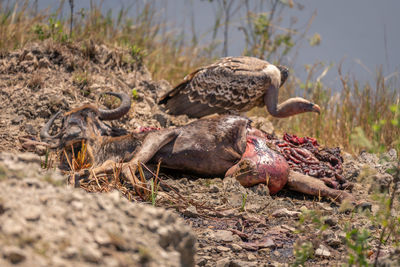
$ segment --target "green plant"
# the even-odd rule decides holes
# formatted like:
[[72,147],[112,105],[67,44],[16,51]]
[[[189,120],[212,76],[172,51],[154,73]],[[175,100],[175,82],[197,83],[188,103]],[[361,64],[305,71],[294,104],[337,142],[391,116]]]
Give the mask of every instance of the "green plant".
[[242,201],[240,209],[241,212],[244,212],[245,211],[245,207],[247,200],[248,195],[249,194],[245,193],[243,194],[242,195]]
[[[91,78],[88,72],[86,71],[78,71],[73,74],[72,79],[73,84],[77,86],[80,90],[81,89],[85,96],[89,95],[90,93],[91,92],[87,89],[88,87],[91,83]],[[85,89],[87,90],[84,90]]]
[[48,38],[49,36],[46,32],[43,25],[39,24],[37,24],[33,26],[33,31],[37,36],[38,39],[42,41]]
[[365,229],[352,229],[346,231],[346,244],[349,249],[348,252],[348,264],[351,266],[356,264],[358,266],[370,266],[367,260],[368,252],[370,247],[368,243],[370,236],[370,232]]
[[133,59],[135,62],[140,64],[142,63],[145,56],[147,55],[145,50],[140,47],[136,45],[132,45],[130,49],[130,54]]
[[[151,173],[155,176],[151,178],[149,182],[150,186],[150,188],[148,187],[148,183],[146,182],[146,178],[143,170],[142,163],[138,163],[137,168],[140,177],[140,181],[138,180],[132,170],[131,169],[131,174],[133,177],[132,184],[137,194],[142,200],[151,202],[153,206],[156,206],[156,202],[159,188],[160,181],[158,176],[160,170],[161,162],[159,162],[157,166],[157,170],[155,174]],[[144,163],[143,166],[145,166]]]
[[67,42],[69,38],[67,34],[65,33],[64,32],[64,22],[56,18],[56,14],[53,15],[48,18],[48,25],[50,33],[50,36],[55,40],[59,41],[63,43]]
[[309,210],[307,209],[302,211],[299,218],[296,229],[295,233],[312,233],[317,230],[318,234],[313,236],[313,242],[301,240],[297,241],[294,246],[293,249],[295,260],[292,264],[292,266],[304,266],[305,262],[309,259],[313,257],[314,253],[314,247],[313,243],[320,243],[323,232],[329,227],[324,223],[324,218],[322,214],[319,210]]
[[50,163],[49,165],[50,159],[49,161],[50,150],[48,149],[46,149],[45,156],[44,160],[41,161],[41,168],[44,169],[49,169],[50,167]]
[[[393,211],[396,199],[398,195],[398,188],[400,180],[400,162],[398,159],[396,164],[386,171],[393,176],[393,187],[382,193],[376,193],[374,197],[377,203],[380,207],[374,216],[371,216],[371,221],[377,226],[382,227],[378,239],[378,246],[374,266],[378,266],[379,256],[382,246],[391,241],[396,243],[398,239],[400,231],[400,216],[393,216]],[[351,137],[352,142],[356,145],[374,153],[382,153],[386,148],[382,143],[383,129],[389,124],[387,120],[381,119],[374,123],[370,122],[373,135],[369,138],[365,135],[364,130],[357,127]],[[356,263],[361,266],[369,265],[366,259],[365,252],[369,247],[367,241],[370,237],[370,233],[366,230],[361,231],[353,229],[346,236],[348,247],[353,251],[349,255],[349,264]],[[400,104],[389,106],[392,117],[390,121],[391,126],[400,129]],[[400,136],[396,136],[392,143],[399,152]],[[352,237],[353,243],[349,237]]]
[[294,247],[294,252],[295,260],[292,265],[293,266],[304,266],[305,262],[309,259],[313,257],[314,249],[312,243],[308,241],[303,241],[305,242],[296,243]]
[[151,178],[150,183],[151,188],[151,192],[150,196],[152,205],[155,206],[156,206],[156,200],[159,187],[159,183],[158,185],[157,182]]
[[132,89],[132,96],[134,100],[135,98],[135,100],[139,98],[138,94],[137,89],[133,88],[135,89]]

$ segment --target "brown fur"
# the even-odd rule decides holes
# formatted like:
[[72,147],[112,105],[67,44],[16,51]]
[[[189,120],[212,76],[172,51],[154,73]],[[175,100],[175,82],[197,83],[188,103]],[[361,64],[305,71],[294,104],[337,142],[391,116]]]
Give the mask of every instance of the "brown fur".
[[[84,106],[67,113],[64,118],[59,140],[59,148],[63,148],[71,144],[77,144],[84,139],[92,159],[93,167],[91,173],[98,174],[107,172],[112,173],[115,167],[115,163],[122,162],[122,174],[132,182],[134,178],[131,172],[135,172],[139,162],[146,163],[156,163],[160,161],[163,168],[205,176],[224,176],[230,168],[240,161],[245,152],[248,133],[258,136],[263,136],[259,131],[251,128],[249,119],[237,116],[220,116],[199,120],[182,127],[139,133],[127,133],[122,130],[113,128],[101,121],[95,109],[90,106]],[[352,198],[349,194],[345,192],[328,188],[323,182],[311,177],[291,172],[288,181],[288,186],[293,190],[313,195],[327,196],[339,201]],[[80,175],[88,175],[85,170]]]

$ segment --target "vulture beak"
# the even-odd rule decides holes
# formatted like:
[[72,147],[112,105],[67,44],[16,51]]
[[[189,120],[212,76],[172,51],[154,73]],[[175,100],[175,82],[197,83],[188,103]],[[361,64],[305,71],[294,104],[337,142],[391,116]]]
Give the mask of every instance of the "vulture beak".
[[312,109],[312,111],[317,113],[320,114],[321,110],[321,109],[317,104],[313,104]]

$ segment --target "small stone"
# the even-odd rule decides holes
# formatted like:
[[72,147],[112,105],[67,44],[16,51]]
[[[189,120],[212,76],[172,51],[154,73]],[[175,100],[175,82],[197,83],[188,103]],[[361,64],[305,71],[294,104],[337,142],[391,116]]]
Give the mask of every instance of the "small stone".
[[234,260],[232,261],[231,261],[229,266],[232,267],[254,267],[258,266],[257,262],[251,262],[239,260]]
[[309,209],[305,206],[301,206],[303,207],[300,207],[300,211],[303,212],[309,211],[307,210]]
[[102,246],[106,246],[110,244],[111,242],[110,236],[108,234],[101,230],[96,230],[94,234],[94,239],[96,242],[97,243]]
[[63,259],[58,256],[53,256],[51,259],[50,265],[56,267],[68,267],[70,265],[67,261]]
[[267,256],[270,255],[271,251],[271,249],[269,248],[261,248],[263,249],[259,249],[258,252],[259,254],[263,256]]
[[330,257],[331,255],[331,254],[328,248],[321,244],[317,250],[316,249],[315,254],[316,256],[325,257]]
[[3,254],[4,258],[8,259],[11,263],[16,264],[21,262],[25,260],[26,258],[25,252],[21,249],[17,247],[11,246],[9,247],[4,247],[3,250]]
[[21,115],[15,117],[11,120],[12,124],[20,124],[25,118],[25,116]]
[[284,224],[280,226],[283,227],[281,228],[288,230],[292,232],[295,232],[297,230],[295,228]]
[[264,184],[260,184],[256,185],[250,188],[254,193],[260,196],[268,196],[270,195],[268,186],[267,186]]
[[217,245],[216,250],[221,253],[223,252],[226,252],[230,251],[230,248],[222,246],[218,246]]
[[184,215],[191,218],[195,218],[199,216],[199,215],[195,206],[190,205],[190,206],[187,207],[183,212]]
[[213,184],[210,188],[209,192],[212,193],[218,193],[219,191],[219,190],[218,186],[214,185]]
[[26,208],[25,208],[23,212],[24,212],[23,217],[28,221],[36,221],[40,219],[41,213],[41,209],[38,207],[34,206],[30,206]]
[[153,119],[157,120],[160,124],[161,127],[167,127],[169,122],[169,121],[168,117],[164,114],[160,113],[157,113],[153,115]]
[[197,263],[198,266],[205,266],[208,261],[206,261],[208,260],[204,258],[200,258]]
[[217,267],[229,267],[231,262],[232,261],[228,258],[223,258],[225,259],[218,260],[215,265]]
[[342,243],[340,239],[336,237],[333,237],[326,239],[326,244],[333,248],[338,248]]
[[94,263],[98,263],[100,262],[102,257],[102,253],[97,249],[92,246],[84,246],[82,249],[81,254],[84,260],[88,262]]
[[25,129],[26,133],[27,133],[34,136],[37,134],[37,131],[32,124],[25,124]]
[[71,206],[76,210],[82,210],[83,206],[83,203],[81,201],[77,201],[75,200],[71,202]]
[[216,212],[216,216],[220,218],[225,217],[232,217],[236,215],[237,211],[236,209],[227,209],[229,210],[224,210]]
[[39,60],[38,65],[39,68],[47,68],[50,64],[49,60],[47,58],[43,58]]
[[332,227],[332,226],[336,226],[338,223],[338,219],[334,217],[330,216],[328,217],[324,220],[324,223]]
[[322,236],[324,240],[328,239],[329,238],[334,237],[334,232],[331,230],[326,230],[322,232]]
[[365,211],[367,210],[371,212],[372,210],[372,204],[368,202],[363,202],[361,203],[360,203],[356,205],[356,209],[360,211]]
[[22,233],[23,229],[23,228],[20,223],[17,222],[11,219],[6,219],[3,223],[2,228],[2,232],[6,235],[18,235]]
[[267,237],[262,240],[258,242],[257,243],[258,247],[263,248],[272,248],[276,247],[276,245],[274,241],[270,238]]
[[344,231],[340,231],[338,232],[337,233],[337,237],[344,242],[346,241],[346,233]]
[[249,254],[248,252],[247,257],[249,261],[253,261],[257,260],[257,258],[254,254],[250,253]]
[[78,251],[76,247],[67,247],[63,253],[62,252],[62,257],[66,259],[73,259],[77,257],[78,253]]
[[104,266],[112,267],[116,267],[121,266],[117,259],[112,257],[105,257],[103,258],[104,264]]
[[333,209],[331,206],[325,203],[321,202],[317,202],[318,207],[319,206],[326,211],[332,211]]
[[275,250],[271,253],[276,257],[280,257],[281,255],[281,253],[277,250]]
[[223,230],[218,230],[213,233],[214,240],[217,242],[232,242],[233,240],[233,235],[231,231]]
[[232,251],[237,252],[241,251],[242,249],[243,248],[239,245],[234,243],[230,245],[232,246],[231,247]]
[[281,209],[275,210],[272,214],[273,217],[278,217],[276,218],[283,217],[293,217],[297,218],[301,213],[296,211],[290,211],[285,208],[283,208]]

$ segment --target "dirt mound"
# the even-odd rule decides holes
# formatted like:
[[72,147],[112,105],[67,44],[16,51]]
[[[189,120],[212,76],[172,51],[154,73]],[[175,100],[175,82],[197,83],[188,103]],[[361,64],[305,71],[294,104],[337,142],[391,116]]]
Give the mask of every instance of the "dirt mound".
[[7,266],[11,263],[20,263],[27,266],[135,266],[139,263],[145,266],[194,266],[195,238],[187,225],[172,212],[146,205],[129,202],[116,191],[108,194],[88,194],[82,190],[64,188],[63,178],[59,173],[49,172],[44,173],[40,167],[38,157],[32,154],[22,154],[16,155],[5,153],[0,153],[0,176],[1,180],[0,205],[0,244],[1,249],[0,266]]
[[23,49],[0,56],[0,126],[0,149],[4,151],[14,151],[17,147],[17,135],[28,135],[37,136],[46,120],[53,114],[59,110],[67,111],[88,102],[102,104],[109,108],[116,104],[112,98],[104,98],[100,101],[101,93],[108,91],[124,92],[133,97],[132,111],[120,121],[120,126],[135,128],[142,125],[160,127],[185,124],[189,121],[186,116],[172,117],[164,113],[155,103],[156,96],[171,86],[165,81],[158,82],[151,81],[151,76],[147,69],[126,50],[96,45],[90,42],[62,45],[49,41],[38,44],[33,44]]

